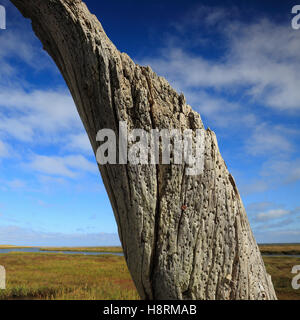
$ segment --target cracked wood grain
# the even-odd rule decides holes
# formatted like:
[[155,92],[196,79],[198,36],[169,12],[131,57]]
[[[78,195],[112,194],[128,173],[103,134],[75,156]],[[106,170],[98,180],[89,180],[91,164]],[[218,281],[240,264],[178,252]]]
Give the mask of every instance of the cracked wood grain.
[[236,185],[220,154],[215,134],[209,129],[205,130],[200,116],[186,104],[184,96],[176,92],[165,79],[156,75],[150,68],[137,65],[124,53],[120,53],[106,35],[100,23],[81,0],[10,0],[24,16],[31,19],[33,30],[57,65],[69,88],[95,153],[97,149],[96,134],[100,129],[107,128],[118,131],[118,121],[126,121],[130,129],[141,128],[149,131],[153,128],[201,129],[205,131],[205,162],[203,175],[185,177],[185,165],[144,165],[136,166],[123,164],[99,166],[103,181],[113,208],[127,264],[141,299],[276,299],[274,289],[251,230],[245,210]]

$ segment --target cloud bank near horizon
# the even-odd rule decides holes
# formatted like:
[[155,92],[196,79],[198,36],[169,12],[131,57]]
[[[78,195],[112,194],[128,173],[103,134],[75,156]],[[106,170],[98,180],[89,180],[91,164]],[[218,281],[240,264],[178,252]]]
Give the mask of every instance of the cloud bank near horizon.
[[38,231],[28,228],[22,228],[15,226],[0,226],[0,245],[13,245],[36,246],[82,246],[80,247],[89,246],[121,246],[120,241],[118,235],[113,233],[84,233],[80,232],[74,233],[64,233],[46,232]]

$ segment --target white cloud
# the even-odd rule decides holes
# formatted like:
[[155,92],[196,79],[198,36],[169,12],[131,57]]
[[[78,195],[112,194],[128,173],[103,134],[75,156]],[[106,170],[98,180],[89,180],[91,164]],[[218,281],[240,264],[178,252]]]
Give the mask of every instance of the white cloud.
[[9,157],[10,153],[9,148],[5,143],[0,140],[0,158],[4,158]]
[[14,179],[10,181],[7,181],[6,183],[10,188],[17,189],[24,188],[26,186],[26,182],[22,180],[18,179]]
[[276,235],[283,236],[297,236],[299,241],[300,234],[300,230],[281,230],[283,231],[279,231],[275,232]]
[[24,80],[15,65],[16,60],[21,62],[27,66],[29,66],[34,72],[44,70],[53,72],[57,72],[55,65],[43,49],[41,44],[32,31],[32,28],[29,20],[20,19],[20,14],[12,4],[8,3],[5,7],[7,8],[7,14],[9,17],[10,26],[5,31],[0,33],[0,67],[1,71],[0,76],[0,82],[7,84],[10,83],[21,82]]
[[57,176],[63,177],[74,178],[78,175],[79,172],[83,172],[96,173],[97,169],[96,163],[91,162],[81,155],[72,155],[63,157],[36,155],[34,155],[30,163],[26,164],[27,167],[32,169],[40,173]]
[[74,134],[67,136],[68,141],[65,147],[66,149],[76,151],[76,152],[81,151],[87,154],[93,154],[93,152],[88,136],[86,132],[82,132],[84,133]]
[[88,172],[93,173],[94,173],[98,172],[98,170],[96,162],[91,162],[81,155],[70,155],[72,156],[67,156],[63,158],[66,165],[72,168]]
[[275,190],[279,187],[285,187],[290,184],[295,183],[300,180],[300,159],[295,159],[293,160],[283,154],[284,155],[280,154],[280,150],[283,151],[279,148],[279,152],[268,160],[262,163],[260,171],[257,171],[257,176],[259,177],[253,179],[248,177],[245,175],[240,175],[240,177],[236,177],[238,182],[240,180],[239,187],[241,194],[246,196],[252,194],[258,193],[262,193],[268,190]]
[[33,170],[43,173],[51,175],[55,175],[68,177],[72,178],[75,177],[75,173],[71,170],[69,169],[65,163],[63,158],[55,157],[51,157],[36,155],[29,165]]
[[44,189],[46,185],[47,189],[50,185],[50,189],[55,190],[55,187],[59,185],[60,186],[64,186],[64,187],[68,186],[68,183],[64,178],[55,176],[39,175],[38,174],[37,178],[40,184]]
[[254,202],[248,205],[247,206],[247,212],[260,212],[271,208],[275,205],[271,202],[266,201],[264,202]]
[[0,59],[9,59],[12,57],[22,59],[25,63],[30,65],[33,68],[38,68],[41,66],[35,62],[37,58],[40,61],[44,55],[41,50],[37,49],[33,44],[32,37],[28,37],[29,33],[23,34],[14,31],[8,30],[4,33],[0,34],[1,43],[0,52]]
[[16,226],[0,226],[0,243],[3,244],[26,245],[31,246],[115,246],[120,245],[120,241],[118,235],[113,233],[68,233],[64,233],[44,232]]
[[258,230],[269,230],[267,229],[279,230],[283,228],[289,226],[287,225],[295,226],[299,217],[300,211],[300,207],[296,207],[292,209],[285,209],[284,206],[275,203],[267,202],[263,202],[259,203],[253,203],[247,206],[248,212],[253,220],[255,222],[259,224],[255,224],[255,229]]
[[265,221],[274,219],[279,218],[280,218],[287,215],[291,213],[289,210],[279,209],[272,209],[274,210],[265,211],[267,212],[262,212],[257,214],[256,219],[258,221]]
[[7,90],[1,87],[0,94],[0,132],[11,136],[22,141],[33,141],[37,139],[42,135],[43,139],[47,141],[63,131],[68,130],[77,130],[82,129],[82,125],[72,99],[67,92],[44,91],[38,90],[29,93],[22,90],[14,90],[16,89]]
[[255,231],[254,229],[254,233],[258,243],[299,243],[300,231],[299,229],[284,229],[282,230],[267,230]]
[[203,25],[213,30],[217,28],[223,28],[223,20],[232,20],[237,18],[239,14],[238,8],[231,6],[230,10],[218,6],[211,6],[201,5],[197,4],[196,6],[191,6],[191,10],[190,10],[174,23],[172,25],[180,32],[184,32],[188,29],[189,30],[196,28],[198,29],[199,25]]
[[[20,18],[20,15],[13,6],[9,4],[10,17],[13,21],[13,27],[0,34],[0,71],[0,135],[3,136],[16,139],[22,142],[42,142],[43,144],[60,140],[68,134],[76,134],[82,131],[83,128],[73,101],[63,82],[61,82],[63,89],[43,89],[37,90],[33,88],[33,83],[28,82],[27,75],[28,73],[27,68],[35,76],[40,76],[40,71],[47,72],[48,76],[58,75],[58,71],[54,63],[42,48],[41,44],[32,31],[29,21]],[[54,79],[56,83],[60,76]]]
[[290,140],[290,136],[285,128],[272,126],[263,123],[256,126],[253,132],[246,143],[246,148],[247,152],[253,155],[269,154],[280,153],[289,153],[293,150],[293,146]]
[[[71,97],[63,82],[59,81],[64,89],[44,89],[36,90],[33,86],[33,82],[27,82],[28,69],[34,75],[40,77],[41,71],[45,72],[49,75],[49,79],[54,79],[56,84],[60,78],[58,71],[54,63],[42,48],[41,44],[32,31],[30,21],[21,18],[21,15],[11,3],[7,3],[6,7],[9,13],[11,26],[7,31],[0,33],[0,71],[0,139],[22,142],[24,145],[17,150],[29,149],[29,144],[24,143],[38,144],[43,145],[50,144],[65,145],[65,138],[69,135],[76,135],[84,130],[75,106]],[[8,149],[0,141],[0,156],[7,155]]]
[[255,114],[249,112],[243,109],[239,103],[235,102],[228,101],[227,99],[219,97],[216,95],[214,96],[207,93],[203,90],[195,91],[197,90],[186,90],[185,94],[189,103],[193,105],[194,109],[198,111],[202,116],[207,116],[211,123],[212,123],[220,128],[225,127],[238,128],[242,126],[251,128],[256,125],[257,121]]
[[248,195],[256,193],[261,193],[267,191],[270,187],[269,183],[267,181],[260,179],[258,179],[251,181],[248,179],[247,179],[243,182],[245,183],[241,183],[239,188],[242,195]]
[[[298,70],[300,66],[300,57],[298,53],[300,49],[300,34],[293,31],[289,25],[279,25],[267,19],[262,19],[253,23],[245,24],[237,20],[229,20],[221,11],[219,15],[214,10],[206,13],[206,19],[198,19],[202,24],[211,20],[215,21],[217,16],[219,21],[219,28],[215,28],[224,39],[225,49],[222,58],[217,61],[203,56],[193,55],[182,48],[180,40],[162,51],[162,57],[145,59],[141,63],[150,65],[161,74],[165,76],[178,88],[183,92],[188,88],[210,88],[228,90],[236,90],[242,87],[249,97],[255,101],[270,107],[281,110],[300,110],[300,92],[298,88],[300,77]],[[200,9],[199,15],[203,14]]]
[[[267,119],[263,112],[269,109],[274,110],[285,117],[296,114],[300,109],[300,91],[297,86],[300,82],[300,75],[297,71],[300,67],[300,33],[294,32],[289,25],[278,24],[267,19],[254,19],[246,24],[242,22],[240,14],[235,8],[232,13],[223,8],[199,6],[191,11],[175,24],[176,31],[165,40],[166,46],[162,48],[160,57],[146,57],[138,63],[150,65],[154,70],[168,79],[176,89],[186,94],[187,100],[202,116],[206,117],[205,124],[215,129],[214,125],[223,134],[230,135],[235,143],[241,139],[239,154],[244,159],[246,153],[252,156],[274,157],[282,159],[289,158],[297,149],[294,143],[299,132],[288,128],[286,124],[276,125],[272,118],[267,122],[261,118]],[[243,194],[261,193],[282,184],[288,178],[290,182],[300,179],[300,167],[294,164],[286,174],[283,180],[270,175],[266,178],[265,173],[260,177],[246,178],[244,184],[240,188]],[[207,48],[212,48],[213,53],[217,52],[221,56],[217,58],[209,56]],[[232,136],[235,129],[240,131],[239,137]],[[213,44],[216,35],[221,40]],[[222,130],[227,127],[228,131]]]
[[264,163],[261,173],[262,176],[267,177],[277,176],[282,182],[287,183],[292,183],[300,180],[300,159],[291,160],[289,159],[287,160],[271,160]]

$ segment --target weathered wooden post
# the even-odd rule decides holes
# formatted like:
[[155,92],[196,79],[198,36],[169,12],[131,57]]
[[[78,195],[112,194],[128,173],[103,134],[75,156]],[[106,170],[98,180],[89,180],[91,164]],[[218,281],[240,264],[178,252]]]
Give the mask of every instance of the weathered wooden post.
[[176,93],[165,79],[156,75],[150,68],[137,65],[124,53],[120,53],[108,38],[96,16],[92,15],[81,0],[11,0],[24,16],[32,20],[33,29],[60,70],[70,90],[95,153],[97,149],[96,135],[100,129],[109,128],[118,133],[119,121],[126,121],[130,128],[142,128],[146,130],[168,128],[205,130],[204,149],[204,173],[192,176],[185,175],[185,165],[138,165],[120,164],[99,166],[100,171],[113,208],[126,260],[133,279],[142,299],[277,299],[270,277],[266,272],[261,255],[251,230],[237,187],[220,154],[215,133],[204,129],[200,116],[187,105],[183,96]]

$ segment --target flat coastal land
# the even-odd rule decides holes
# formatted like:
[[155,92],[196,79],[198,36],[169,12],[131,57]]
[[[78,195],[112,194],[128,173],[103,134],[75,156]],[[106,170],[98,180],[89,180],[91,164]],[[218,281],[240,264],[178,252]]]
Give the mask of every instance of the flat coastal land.
[[[0,265],[4,266],[6,270],[7,286],[6,290],[0,290],[0,299],[16,299],[77,300],[135,300],[139,298],[125,261],[124,257],[113,254],[122,252],[121,247],[67,247],[45,248],[38,247],[45,252],[20,252],[0,253]],[[267,271],[271,276],[279,300],[300,300],[300,290],[293,289],[291,283],[295,274],[291,273],[293,267],[300,264],[300,260],[298,256],[300,249],[300,244],[270,244],[266,245],[259,245]],[[95,255],[73,254],[55,253],[50,251],[97,252],[111,252],[112,254]],[[0,249],[29,248],[3,245]]]

